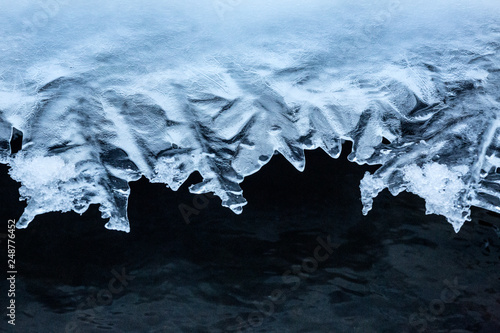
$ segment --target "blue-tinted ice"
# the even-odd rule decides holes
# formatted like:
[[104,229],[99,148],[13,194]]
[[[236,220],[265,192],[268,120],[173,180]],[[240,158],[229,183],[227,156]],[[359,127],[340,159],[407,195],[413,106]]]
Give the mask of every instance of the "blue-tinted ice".
[[[351,162],[383,165],[373,174],[366,174],[360,185],[365,215],[371,209],[374,196],[387,187],[394,195],[406,190],[425,198],[428,212],[444,215],[457,231],[470,217],[471,205],[500,213],[500,80],[500,1],[381,1],[377,3],[321,0],[307,1],[179,1],[119,2],[44,0],[3,4],[0,16],[0,161],[9,165],[12,178],[22,183],[21,198],[29,203],[17,226],[25,228],[36,215],[52,211],[86,211],[90,204],[98,204],[109,229],[130,231],[127,217],[128,183],[143,176],[177,190],[193,171],[199,171],[204,181],[189,188],[194,193],[214,192],[234,213],[240,213],[246,202],[239,184],[269,161],[275,152],[282,153],[299,171],[305,167],[304,150],[320,147],[334,158],[339,156],[343,140],[352,140]],[[23,149],[12,155],[9,142],[14,127],[23,132]]]

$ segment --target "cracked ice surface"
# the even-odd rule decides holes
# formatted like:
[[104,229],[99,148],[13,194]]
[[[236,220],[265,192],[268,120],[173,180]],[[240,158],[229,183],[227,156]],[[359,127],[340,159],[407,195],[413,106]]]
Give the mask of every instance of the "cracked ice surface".
[[[290,1],[226,1],[120,2],[27,0],[3,5],[0,24],[0,161],[10,166],[10,176],[21,183],[20,196],[28,204],[17,226],[25,228],[36,215],[52,211],[86,211],[90,204],[99,204],[107,228],[130,231],[127,217],[128,183],[145,175],[150,181],[165,183],[175,191],[195,170],[202,175],[203,181],[190,187],[192,193],[215,192],[225,206],[239,214],[246,202],[239,185],[247,175],[257,172],[278,151],[300,171],[305,167],[304,150],[320,147],[333,157],[338,158],[343,140],[353,141],[350,161],[382,165],[374,174],[366,174],[360,185],[365,215],[371,209],[374,197],[387,187],[394,195],[406,190],[425,198],[428,213],[443,214],[457,231],[470,217],[471,205],[500,213],[500,157],[500,54],[500,4],[496,1],[381,1],[376,3],[316,0],[308,2]],[[14,128],[23,131],[23,149],[12,155],[9,142]]]

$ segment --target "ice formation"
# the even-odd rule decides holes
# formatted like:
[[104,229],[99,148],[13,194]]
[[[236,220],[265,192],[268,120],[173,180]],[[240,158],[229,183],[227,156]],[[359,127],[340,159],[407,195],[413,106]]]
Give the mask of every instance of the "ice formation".
[[[443,214],[457,231],[470,217],[471,205],[500,213],[500,118],[500,1],[428,1],[272,1],[107,1],[26,0],[3,4],[0,16],[0,162],[10,165],[10,177],[21,183],[20,196],[28,204],[17,226],[24,229],[36,215],[52,211],[84,212],[91,204],[98,204],[109,229],[130,231],[127,217],[128,183],[145,175],[150,181],[165,183],[175,191],[195,170],[202,175],[204,181],[189,188],[192,193],[214,192],[234,213],[240,213],[246,202],[239,185],[247,175],[257,172],[277,151],[299,170],[305,167],[304,150],[322,147],[333,159],[339,156],[343,140],[354,142],[349,161],[382,165],[374,174],[366,174],[360,185],[365,215],[372,207],[373,198],[387,187],[394,196],[406,189],[426,199],[428,213]],[[23,132],[23,147],[18,153],[11,153],[10,141],[14,128]]]

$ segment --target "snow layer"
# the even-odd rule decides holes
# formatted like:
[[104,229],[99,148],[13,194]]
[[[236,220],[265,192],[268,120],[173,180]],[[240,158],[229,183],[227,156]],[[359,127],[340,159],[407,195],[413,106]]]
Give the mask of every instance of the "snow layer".
[[[0,20],[0,162],[10,165],[10,176],[21,183],[20,195],[28,204],[17,226],[25,228],[36,215],[52,211],[84,211],[92,204],[98,204],[109,229],[130,231],[127,215],[128,183],[145,175],[150,181],[164,183],[175,190],[196,170],[204,179],[189,189],[194,193],[215,192],[225,206],[240,214],[246,202],[239,185],[247,175],[255,173],[278,151],[299,170],[305,169],[304,150],[320,147],[335,158],[339,156],[343,140],[353,141],[350,161],[382,165],[375,174],[366,174],[360,185],[365,215],[371,209],[374,197],[387,187],[394,196],[406,189],[427,201],[427,212],[444,215],[457,231],[470,216],[471,205],[500,213],[500,158],[500,53],[500,3],[496,1],[356,1],[239,1],[107,1],[25,0],[3,4]],[[14,128],[23,132],[23,149],[13,155],[9,143]]]

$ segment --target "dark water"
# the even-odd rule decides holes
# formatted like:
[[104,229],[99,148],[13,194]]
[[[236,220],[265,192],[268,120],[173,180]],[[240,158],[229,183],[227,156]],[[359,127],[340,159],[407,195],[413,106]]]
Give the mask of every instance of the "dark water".
[[[185,184],[177,194],[161,185],[140,181],[132,185],[129,212],[132,230],[130,234],[105,230],[96,207],[83,215],[54,213],[37,217],[27,230],[16,230],[18,272],[16,288],[17,315],[15,330],[2,319],[2,331],[33,332],[397,332],[500,332],[500,239],[495,230],[500,224],[499,217],[480,210],[474,211],[472,222],[467,223],[457,235],[443,217],[425,215],[424,201],[407,193],[394,198],[387,192],[376,199],[373,211],[366,217],[362,217],[358,185],[363,173],[370,168],[347,163],[344,154],[340,160],[332,160],[320,151],[308,152],[306,171],[300,174],[279,155],[242,185],[249,203],[240,217],[221,207],[219,199],[198,197],[195,204]],[[22,204],[17,201],[16,184],[5,178],[5,167],[2,171],[2,221],[20,216]],[[180,205],[193,213],[186,222],[179,209]],[[2,301],[6,293],[6,283],[2,283]]]

